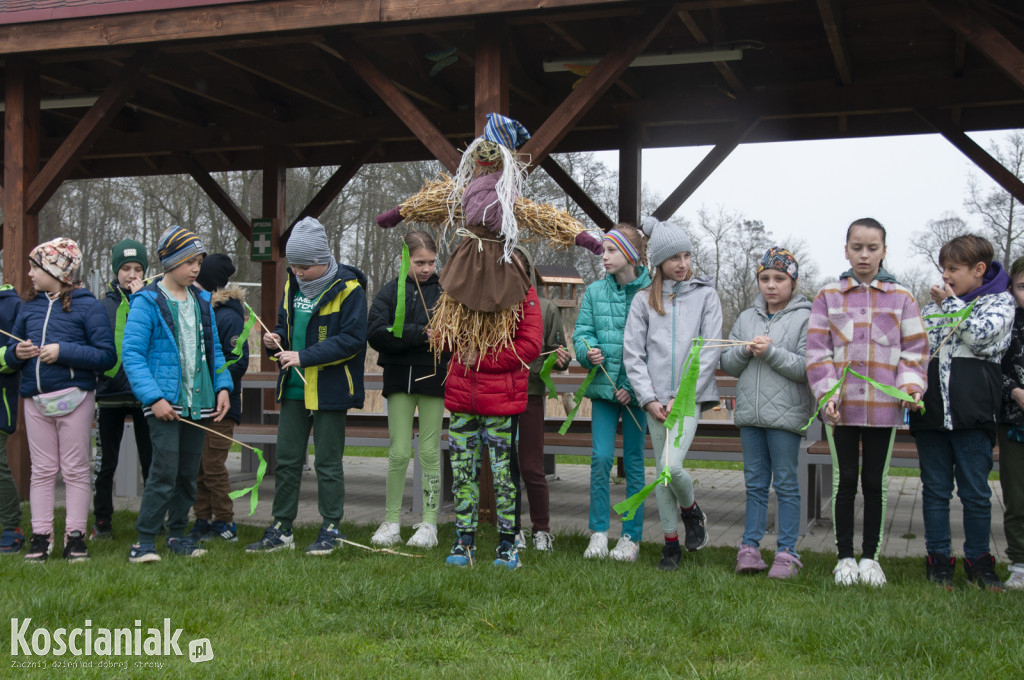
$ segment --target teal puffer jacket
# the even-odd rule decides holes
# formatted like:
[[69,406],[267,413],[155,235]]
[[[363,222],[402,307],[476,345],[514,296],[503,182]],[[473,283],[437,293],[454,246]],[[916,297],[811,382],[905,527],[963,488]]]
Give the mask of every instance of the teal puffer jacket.
[[[587,343],[592,347],[601,349],[604,356],[603,365],[617,385],[612,386],[601,370],[587,390],[585,397],[614,401],[615,387],[623,388],[633,395],[623,362],[623,341],[625,325],[633,298],[637,292],[649,286],[651,281],[646,267],[638,267],[638,278],[625,285],[620,285],[612,275],[593,283],[586,289],[576,323],[573,339],[576,356],[581,366],[587,369],[592,367],[586,356],[588,350]],[[634,395],[632,405],[637,405]]]

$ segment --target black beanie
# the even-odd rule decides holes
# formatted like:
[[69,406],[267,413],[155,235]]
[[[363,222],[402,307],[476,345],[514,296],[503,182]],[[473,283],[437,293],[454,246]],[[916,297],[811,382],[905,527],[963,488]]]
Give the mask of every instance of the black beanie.
[[228,255],[217,253],[206,256],[203,261],[196,282],[205,290],[211,292],[224,288],[227,284],[230,277],[235,273],[236,269]]

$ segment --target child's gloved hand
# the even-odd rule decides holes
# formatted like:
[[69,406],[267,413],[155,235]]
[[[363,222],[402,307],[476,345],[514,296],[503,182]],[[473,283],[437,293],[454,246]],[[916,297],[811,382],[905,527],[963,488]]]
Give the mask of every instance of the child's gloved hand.
[[603,246],[602,241],[588,232],[585,231],[578,234],[575,238],[575,244],[589,250],[594,254],[599,256],[603,254]]
[[404,219],[401,214],[400,207],[396,207],[388,211],[377,216],[376,221],[379,227],[387,229],[392,228],[399,224]]

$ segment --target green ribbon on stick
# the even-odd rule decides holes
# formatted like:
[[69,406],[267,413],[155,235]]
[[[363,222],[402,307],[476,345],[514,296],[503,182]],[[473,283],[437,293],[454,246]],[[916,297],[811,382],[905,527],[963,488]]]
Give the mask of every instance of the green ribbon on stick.
[[551,353],[545,360],[542,366],[539,377],[547,389],[547,397],[550,399],[557,399],[557,391],[555,386],[551,377],[551,373],[558,360],[557,353]]
[[250,516],[254,514],[258,501],[258,491],[264,477],[268,465],[260,448],[252,447],[253,452],[256,454],[259,460],[255,484],[247,488],[230,492],[229,497],[232,501],[247,494],[251,494],[250,501]]
[[406,313],[406,290],[409,268],[410,270],[410,257],[408,245],[403,241],[401,263],[397,286],[397,293],[395,317],[393,325],[390,329],[395,338],[402,338]]
[[559,431],[559,434],[564,436],[575,417],[581,404],[582,400],[587,389],[593,381],[597,374],[598,366],[591,369],[582,383],[574,395],[575,404],[568,414],[566,419]]
[[222,373],[229,367],[241,359],[243,355],[243,348],[256,321],[255,315],[250,313],[248,318],[245,322],[242,331],[238,337],[231,352],[234,357],[230,361],[226,361],[224,365],[216,371],[218,374]]
[[117,361],[113,367],[103,374],[107,377],[112,377],[116,376],[121,367],[122,362],[121,353],[124,332],[126,321],[130,306],[128,298],[121,292],[121,300],[117,308],[114,332],[115,338],[115,346],[117,350]]
[[[901,401],[917,403],[913,397],[905,392],[893,386],[884,384],[861,374],[851,369],[847,363],[837,383],[819,400],[815,411],[801,431],[808,429],[816,416],[832,397],[840,390],[848,375],[851,375],[864,381],[882,393]],[[925,413],[923,404],[920,413]]]
[[[705,342],[704,337],[696,337],[693,342],[689,355],[684,365],[679,387],[671,409],[665,421],[666,430],[671,431],[677,422],[686,417],[696,417],[696,385],[699,377],[700,363],[700,352]],[[681,427],[675,439],[675,446],[679,445],[682,435]]]
[[924,319],[930,319],[943,318],[954,319],[957,321],[934,326],[931,328],[936,328],[955,327],[961,323],[969,317],[977,301],[977,298],[966,307],[960,311],[948,313],[940,313],[932,314],[922,317]]
[[635,494],[629,497],[623,501],[614,505],[613,510],[622,516],[622,521],[628,521],[632,519],[637,511],[642,506],[646,499],[654,490],[660,484],[668,484],[672,478],[671,474],[667,465],[652,483],[645,486]]

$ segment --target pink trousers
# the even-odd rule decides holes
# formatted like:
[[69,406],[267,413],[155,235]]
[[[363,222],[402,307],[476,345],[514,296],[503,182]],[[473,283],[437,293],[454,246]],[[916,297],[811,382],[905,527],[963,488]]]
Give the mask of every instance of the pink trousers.
[[95,391],[88,391],[85,399],[72,413],[58,417],[45,416],[36,406],[32,398],[23,398],[27,437],[31,460],[30,501],[33,534],[50,534],[51,544],[55,543],[53,532],[56,477],[59,470],[64,481],[66,510],[65,537],[71,532],[80,531],[86,535],[91,493],[90,469],[91,429],[94,417]]

